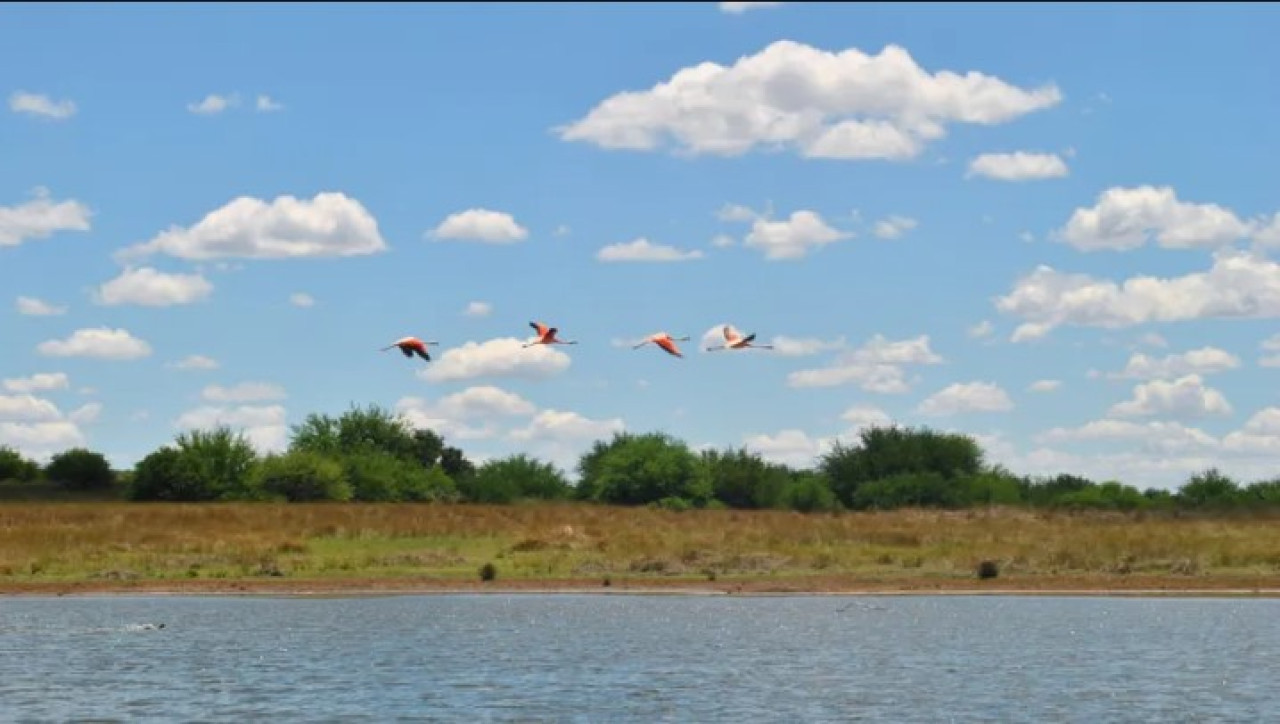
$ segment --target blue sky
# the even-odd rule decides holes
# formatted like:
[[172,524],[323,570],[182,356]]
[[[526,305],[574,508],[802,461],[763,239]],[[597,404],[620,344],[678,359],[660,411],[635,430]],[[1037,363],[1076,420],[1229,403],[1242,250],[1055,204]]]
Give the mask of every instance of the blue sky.
[[[670,432],[696,446],[747,446],[773,459],[804,467],[835,439],[855,440],[858,426],[889,421],[976,434],[993,460],[1022,473],[1073,472],[1166,488],[1211,465],[1250,480],[1273,474],[1280,451],[1280,398],[1270,385],[1280,361],[1280,225],[1275,28],[1265,8],[748,3],[657,5],[4,6],[0,15],[0,303],[0,441],[37,456],[84,444],[126,467],[185,428],[224,422],[243,429],[265,450],[278,449],[304,415],[377,402],[436,429],[477,460],[524,450],[570,469],[584,448],[617,430]],[[726,322],[777,349],[701,353]],[[406,334],[439,341],[430,364],[377,350]],[[659,330],[690,337],[684,360],[630,345]],[[522,349],[534,319],[554,325],[578,346]]]

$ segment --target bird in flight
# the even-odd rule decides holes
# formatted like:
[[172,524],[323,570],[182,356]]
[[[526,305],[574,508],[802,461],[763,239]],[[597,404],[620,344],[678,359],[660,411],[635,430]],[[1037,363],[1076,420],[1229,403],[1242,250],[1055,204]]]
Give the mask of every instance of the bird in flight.
[[557,338],[558,329],[554,327],[550,327],[540,322],[529,322],[530,326],[536,330],[538,337],[536,340],[522,344],[522,347],[527,347],[539,344],[549,345],[556,344],[563,344],[570,345],[577,344],[577,341],[565,341]]
[[427,361],[432,361],[428,349],[428,345],[438,345],[438,342],[432,341],[425,342],[415,337],[405,337],[386,347],[382,348],[381,352],[395,348],[399,348],[405,357],[411,357],[416,354],[423,359]]
[[727,324],[723,326],[722,331],[725,341],[723,345],[708,347],[705,351],[712,351],[724,349],[741,349],[749,347],[764,349],[773,349],[773,345],[760,345],[752,344],[756,337],[755,333],[744,336],[731,324]]
[[683,355],[675,344],[675,341],[688,341],[690,337],[672,338],[667,332],[660,332],[650,336],[640,343],[633,346],[632,349],[637,349],[647,344],[652,343],[658,346],[670,354],[676,357],[683,357]]

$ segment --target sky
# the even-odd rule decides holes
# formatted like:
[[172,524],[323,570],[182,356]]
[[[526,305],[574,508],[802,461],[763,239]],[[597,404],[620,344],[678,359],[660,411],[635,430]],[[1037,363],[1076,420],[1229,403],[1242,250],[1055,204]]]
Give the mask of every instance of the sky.
[[[1076,474],[1171,490],[1210,466],[1249,482],[1280,474],[1280,154],[1278,13],[1263,5],[706,3],[652,4],[3,5],[0,16],[0,441],[36,458],[85,445],[125,469],[186,429],[231,424],[265,453],[282,449],[304,416],[378,404],[438,432],[477,461],[525,451],[572,473],[578,454],[617,431],[669,433],[696,449],[744,446],[771,460],[808,468],[837,440],[852,444],[865,426],[891,423],[974,435],[991,461],[1022,475]],[[430,362],[379,349],[409,335],[436,342]],[[557,327],[572,346],[523,348],[535,320]],[[714,351],[726,323],[774,348]],[[637,343],[660,330],[682,338],[683,359]]]

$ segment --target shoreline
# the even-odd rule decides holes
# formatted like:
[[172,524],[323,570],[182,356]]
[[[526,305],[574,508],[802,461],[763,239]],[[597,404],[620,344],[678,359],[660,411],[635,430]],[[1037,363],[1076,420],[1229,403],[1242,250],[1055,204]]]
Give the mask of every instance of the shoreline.
[[1097,577],[1028,576],[1022,580],[981,582],[970,578],[885,581],[849,578],[808,581],[801,579],[754,579],[730,581],[629,579],[602,585],[598,579],[515,580],[484,583],[468,580],[434,579],[355,579],[276,581],[250,580],[200,581],[37,581],[0,583],[0,598],[64,596],[100,597],[107,596],[237,596],[299,598],[365,597],[449,595],[606,595],[775,597],[779,596],[888,597],[908,596],[1099,597],[1187,598],[1191,597],[1280,598],[1280,576],[1219,577],[1137,576],[1125,581],[1104,581]]

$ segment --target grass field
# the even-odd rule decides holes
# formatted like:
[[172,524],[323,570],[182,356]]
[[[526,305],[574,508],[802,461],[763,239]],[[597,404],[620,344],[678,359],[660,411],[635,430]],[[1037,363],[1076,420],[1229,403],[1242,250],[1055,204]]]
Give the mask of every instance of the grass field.
[[[107,502],[9,502],[0,504],[0,592],[188,591],[193,592],[297,592],[564,589],[695,589],[720,592],[988,590],[1137,590],[1280,589],[1280,516],[1220,517],[1091,513],[1069,514],[1007,509],[806,515],[792,512],[712,510],[680,511],[546,503],[513,506],[374,504],[146,504]],[[999,575],[980,580],[975,571],[984,559],[997,562]],[[494,580],[481,581],[480,569],[491,562]]]

